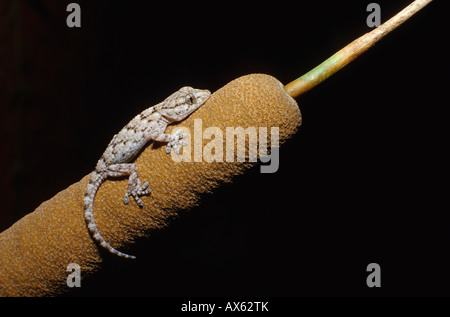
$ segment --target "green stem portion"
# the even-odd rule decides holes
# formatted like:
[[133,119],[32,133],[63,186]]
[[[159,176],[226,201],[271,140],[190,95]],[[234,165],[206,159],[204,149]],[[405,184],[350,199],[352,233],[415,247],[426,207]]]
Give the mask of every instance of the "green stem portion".
[[311,89],[320,83],[325,80],[336,72],[344,66],[338,67],[342,64],[343,58],[339,51],[316,67],[300,77],[290,83],[284,87],[285,89],[291,97],[296,97]]

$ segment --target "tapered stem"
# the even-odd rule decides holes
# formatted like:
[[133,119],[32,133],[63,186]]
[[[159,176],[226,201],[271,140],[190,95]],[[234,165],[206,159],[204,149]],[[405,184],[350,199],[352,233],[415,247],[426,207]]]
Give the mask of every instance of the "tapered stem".
[[396,28],[433,0],[416,0],[383,24],[355,40],[310,71],[297,79],[283,87],[291,97],[295,98],[314,87],[338,71],[361,55],[387,34]]

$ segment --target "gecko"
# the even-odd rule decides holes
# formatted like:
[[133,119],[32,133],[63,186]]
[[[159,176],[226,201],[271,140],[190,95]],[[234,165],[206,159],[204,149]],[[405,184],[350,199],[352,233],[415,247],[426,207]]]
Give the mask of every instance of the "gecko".
[[171,134],[164,133],[169,124],[182,121],[204,104],[211,94],[208,90],[195,89],[191,87],[183,87],[171,95],[162,102],[148,108],[135,117],[118,133],[112,139],[96,165],[95,169],[90,178],[84,194],[83,206],[85,221],[90,234],[96,243],[111,253],[124,258],[135,259],[136,257],[119,251],[112,247],[101,235],[94,219],[94,200],[97,192],[102,183],[109,177],[119,177],[128,176],[128,188],[123,200],[125,204],[129,204],[129,196],[133,197],[140,208],[145,206],[140,196],[150,195],[149,182],[142,183],[138,176],[138,167],[132,161],[148,142],[154,141],[167,143],[166,154],[170,153],[172,149],[179,155],[180,147],[188,145],[183,139],[186,135],[178,130]]

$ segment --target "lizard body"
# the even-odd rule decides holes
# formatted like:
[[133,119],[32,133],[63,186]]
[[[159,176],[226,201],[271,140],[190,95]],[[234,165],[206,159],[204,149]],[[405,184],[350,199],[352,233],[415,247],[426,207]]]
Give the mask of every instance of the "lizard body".
[[107,243],[101,235],[95,223],[93,208],[95,196],[101,184],[109,177],[117,177],[128,176],[128,188],[124,198],[124,203],[128,204],[130,196],[134,197],[138,206],[142,208],[144,204],[140,196],[150,194],[149,182],[142,183],[138,176],[138,168],[132,161],[146,144],[151,141],[167,142],[166,153],[170,153],[173,148],[178,155],[181,147],[187,144],[182,140],[186,135],[177,131],[173,134],[164,134],[165,130],[170,123],[182,121],[206,102],[210,95],[209,90],[202,90],[189,87],[183,87],[162,102],[145,110],[135,117],[117,134],[113,138],[99,160],[87,186],[84,196],[84,214],[87,227],[93,239],[101,246],[113,254],[126,258],[134,259],[134,256],[120,252]]

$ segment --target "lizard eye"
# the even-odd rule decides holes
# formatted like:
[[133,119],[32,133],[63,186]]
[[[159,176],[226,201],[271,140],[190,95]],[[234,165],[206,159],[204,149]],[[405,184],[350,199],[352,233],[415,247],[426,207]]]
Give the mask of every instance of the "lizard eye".
[[192,105],[196,100],[195,96],[191,94],[187,94],[189,95],[186,95],[185,99],[185,103],[189,104],[187,105]]

